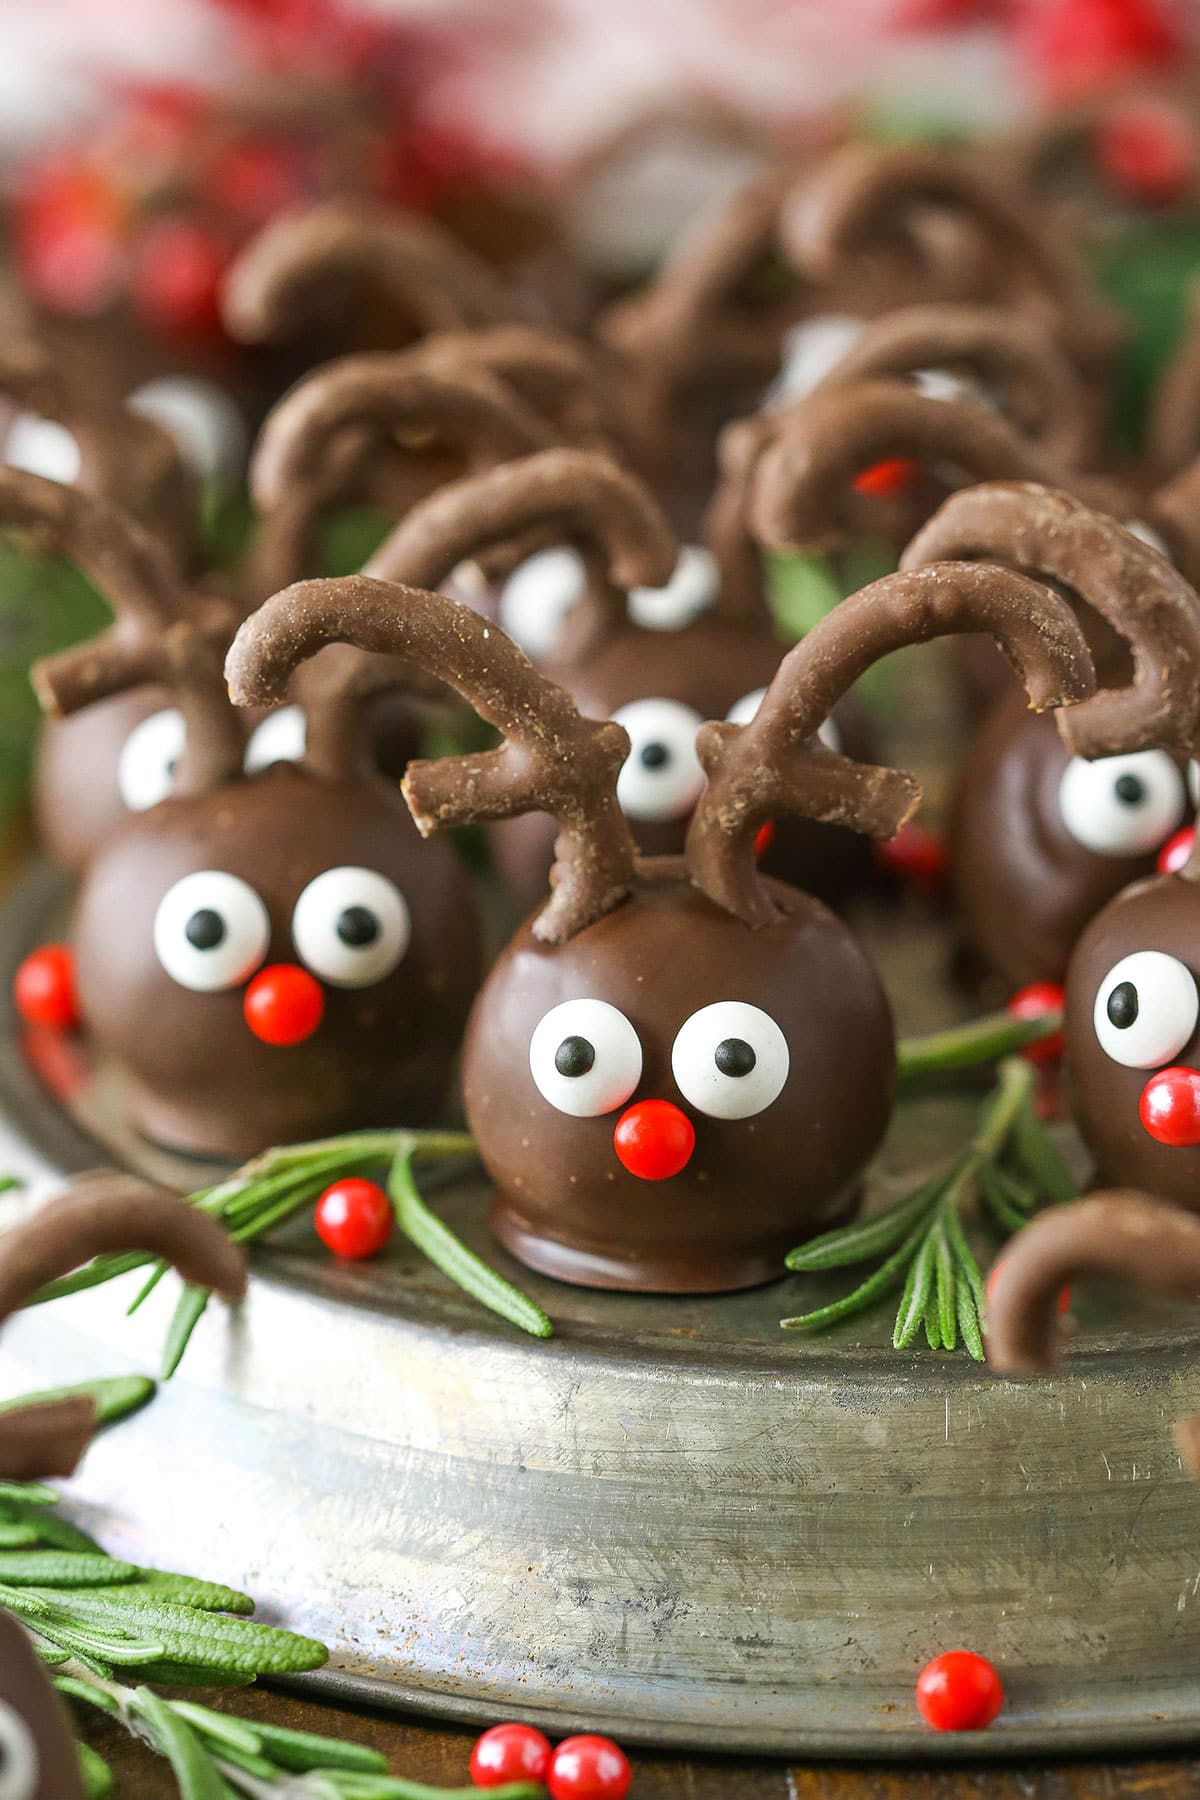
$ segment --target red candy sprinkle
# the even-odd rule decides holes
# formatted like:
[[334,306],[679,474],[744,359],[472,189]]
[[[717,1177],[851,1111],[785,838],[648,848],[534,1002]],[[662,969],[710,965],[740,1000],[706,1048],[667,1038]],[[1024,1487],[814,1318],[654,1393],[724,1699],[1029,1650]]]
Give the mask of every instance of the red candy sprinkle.
[[470,1765],[471,1781],[479,1788],[492,1788],[520,1781],[541,1781],[545,1779],[552,1755],[551,1745],[544,1735],[531,1726],[519,1723],[507,1723],[492,1727],[479,1738],[472,1753]]
[[909,492],[915,483],[919,470],[919,464],[911,458],[894,457],[881,460],[861,471],[854,477],[851,485],[856,493],[878,498],[890,498]]
[[335,1254],[346,1259],[358,1260],[377,1255],[387,1244],[394,1226],[394,1213],[387,1194],[375,1183],[362,1178],[347,1178],[327,1188],[316,1203],[315,1228],[322,1242]]
[[1146,1131],[1157,1141],[1169,1147],[1192,1147],[1200,1144],[1200,1071],[1180,1065],[1157,1072],[1146,1082],[1139,1104],[1139,1116]]
[[1184,826],[1169,839],[1160,852],[1157,861],[1158,871],[1163,874],[1174,874],[1181,870],[1191,854],[1195,836],[1195,826]]
[[626,1756],[613,1741],[602,1736],[584,1735],[567,1739],[554,1751],[546,1778],[551,1800],[624,1800],[631,1786],[632,1772]]
[[244,1014],[250,1030],[265,1043],[277,1046],[290,1046],[302,1042],[313,1034],[321,1023],[325,1005],[323,989],[312,975],[296,965],[278,964],[263,968],[248,985],[244,998]]
[[695,1144],[695,1130],[690,1120],[677,1106],[664,1100],[648,1099],[634,1104],[622,1114],[614,1130],[614,1145],[618,1158],[629,1172],[645,1180],[663,1180],[678,1174],[690,1160]]
[[75,1031],[81,1023],[76,991],[73,955],[70,949],[61,943],[42,946],[25,958],[16,971],[13,984],[14,1003],[21,1018],[30,1024],[61,1032]]
[[938,1655],[923,1669],[916,1683],[917,1708],[927,1723],[936,1731],[970,1731],[984,1729],[996,1719],[1003,1704],[1003,1689],[997,1670],[985,1658],[968,1651],[959,1650]]
[[[1051,1013],[1062,1013],[1065,1002],[1064,990],[1060,984],[1041,980],[1021,988],[1008,1001],[1005,1009],[1009,1015],[1018,1020],[1040,1019]],[[1042,1063],[1054,1061],[1063,1056],[1064,1040],[1062,1031],[1058,1030],[1048,1037],[1025,1046],[1021,1053],[1031,1063]]]

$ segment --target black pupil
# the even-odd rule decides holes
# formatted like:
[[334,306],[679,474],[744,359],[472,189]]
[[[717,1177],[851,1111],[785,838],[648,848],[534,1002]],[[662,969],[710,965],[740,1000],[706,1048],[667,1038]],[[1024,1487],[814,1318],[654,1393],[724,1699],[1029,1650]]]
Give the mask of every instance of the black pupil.
[[567,1078],[578,1078],[588,1073],[594,1065],[595,1057],[594,1047],[585,1037],[573,1035],[562,1040],[555,1053],[555,1068],[560,1075]]
[[191,915],[185,926],[185,935],[189,943],[198,950],[207,951],[217,948],[223,941],[226,935],[226,924],[220,913],[210,908],[201,908]]
[[380,925],[377,916],[366,906],[352,906],[343,910],[338,917],[336,928],[337,935],[342,942],[353,948],[364,948],[373,943],[379,935]]
[[1146,794],[1145,784],[1141,778],[1133,774],[1126,773],[1118,777],[1114,785],[1114,791],[1117,798],[1123,805],[1130,807],[1138,806],[1144,801]]
[[658,769],[663,767],[670,761],[670,753],[666,745],[657,741],[653,741],[643,746],[640,752],[640,759],[644,767],[648,769]]
[[1132,1026],[1138,1017],[1139,1005],[1136,986],[1129,980],[1117,985],[1109,996],[1106,1009],[1109,1020],[1117,1030],[1125,1030]]
[[176,775],[178,767],[178,756],[172,756],[167,761],[165,767],[168,776],[173,777]]
[[714,1060],[719,1071],[726,1076],[740,1078],[752,1072],[756,1065],[756,1054],[750,1044],[740,1038],[732,1037],[724,1040],[718,1044],[714,1053]]

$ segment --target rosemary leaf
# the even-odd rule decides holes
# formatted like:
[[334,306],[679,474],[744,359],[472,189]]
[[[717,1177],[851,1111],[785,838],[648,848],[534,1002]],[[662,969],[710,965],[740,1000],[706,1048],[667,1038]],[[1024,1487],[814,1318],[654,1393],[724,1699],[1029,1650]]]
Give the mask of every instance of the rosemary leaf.
[[935,1223],[933,1231],[935,1262],[935,1291],[939,1320],[939,1333],[943,1347],[950,1352],[956,1348],[958,1331],[956,1298],[957,1272],[952,1247],[945,1223],[946,1213],[955,1209],[943,1206]]
[[173,1711],[207,1741],[226,1747],[231,1747],[247,1755],[258,1756],[262,1754],[263,1745],[261,1735],[255,1727],[237,1717],[216,1712],[204,1706],[181,1700],[174,1700],[169,1703]]
[[131,1582],[139,1574],[135,1566],[109,1558],[102,1553],[92,1554],[54,1550],[0,1552],[0,1582],[24,1586],[58,1588],[86,1588]]
[[885,1253],[900,1241],[935,1200],[945,1180],[945,1173],[939,1173],[911,1193],[874,1215],[825,1233],[790,1251],[785,1259],[786,1266],[794,1272],[817,1272],[855,1264]]
[[551,1320],[533,1301],[477,1256],[427,1207],[416,1186],[412,1168],[413,1153],[409,1149],[397,1155],[389,1171],[388,1188],[399,1227],[420,1251],[458,1286],[493,1311],[531,1335],[544,1339],[554,1335]]
[[1038,1190],[1054,1204],[1065,1204],[1078,1196],[1078,1188],[1054,1141],[1036,1116],[1031,1102],[1022,1107],[1016,1118],[1013,1147],[1018,1160],[1037,1185]]
[[780,1320],[781,1328],[796,1330],[820,1330],[867,1309],[875,1301],[889,1292],[903,1280],[911,1259],[924,1235],[926,1227],[923,1218],[900,1246],[869,1276],[848,1294],[808,1313]]
[[[137,1659],[144,1663],[159,1660],[187,1663],[198,1669],[228,1670],[233,1673],[278,1675],[307,1672],[324,1665],[328,1653],[323,1646],[311,1639],[242,1618],[210,1613],[160,1599],[142,1589],[132,1589],[112,1595],[105,1591],[74,1592],[62,1602],[71,1609],[72,1629],[78,1621],[95,1633],[109,1632],[119,1638],[139,1632],[154,1640],[148,1653]],[[35,1598],[58,1603],[58,1594],[27,1590]]]
[[898,1349],[907,1347],[922,1324],[935,1270],[933,1231],[928,1229],[924,1233],[909,1267],[897,1314],[893,1337],[893,1346]]
[[261,1741],[263,1752],[280,1768],[297,1772],[306,1772],[311,1769],[342,1770],[366,1774],[386,1772],[388,1759],[370,1747],[342,1740],[256,1723],[254,1729]]
[[119,1698],[107,1689],[70,1675],[58,1675],[53,1678],[53,1685],[63,1696],[111,1716],[119,1716],[121,1710]]
[[127,1307],[126,1317],[133,1317],[154,1292],[169,1270],[169,1264],[164,1260],[160,1260]]
[[968,1280],[957,1283],[956,1298],[958,1325],[964,1346],[975,1361],[982,1362],[986,1359],[980,1326],[980,1315],[972,1283]]
[[55,1489],[36,1483],[12,1483],[0,1482],[0,1505],[6,1505],[11,1502],[21,1503],[33,1507],[51,1507],[57,1504],[59,1497]]
[[930,1349],[936,1351],[943,1348],[940,1311],[937,1297],[935,1280],[930,1289],[923,1315],[923,1320],[927,1344]]
[[924,1036],[901,1039],[897,1046],[897,1080],[902,1087],[934,1075],[980,1067],[1014,1055],[1026,1047],[1054,1035],[1062,1026],[1061,1013],[1049,1013],[1039,1018],[1019,1020],[1004,1010],[963,1025]]
[[153,1744],[168,1761],[179,1785],[181,1800],[225,1800],[226,1790],[220,1773],[190,1727],[163,1701],[144,1685],[136,1690],[133,1706],[148,1729]]
[[169,1326],[162,1354],[161,1377],[163,1381],[169,1380],[177,1370],[191,1338],[211,1299],[211,1289],[188,1283],[183,1286]]
[[142,1408],[153,1398],[157,1390],[155,1381],[144,1376],[125,1376],[93,1381],[29,1394],[0,1403],[0,1416],[28,1406],[46,1404],[81,1396],[90,1397],[94,1403],[97,1428],[123,1420]]
[[983,1164],[978,1171],[978,1180],[980,1193],[986,1207],[1007,1235],[1020,1230],[1027,1222],[1027,1216],[1012,1203],[997,1180],[995,1172],[991,1165]]
[[113,1793],[114,1779],[111,1770],[101,1757],[85,1743],[77,1741],[75,1747],[81,1781],[88,1800],[105,1800]]
[[[943,1215],[944,1225],[955,1259],[959,1276],[966,1279],[977,1313],[981,1313],[985,1304],[985,1286],[981,1270],[967,1240],[957,1208],[945,1208]],[[961,1328],[962,1312],[961,1302],[956,1308]]]

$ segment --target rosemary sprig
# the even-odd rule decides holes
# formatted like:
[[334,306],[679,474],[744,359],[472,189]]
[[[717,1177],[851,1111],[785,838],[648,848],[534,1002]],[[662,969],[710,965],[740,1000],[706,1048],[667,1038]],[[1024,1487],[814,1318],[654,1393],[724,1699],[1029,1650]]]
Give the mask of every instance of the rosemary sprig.
[[1017,1018],[1006,1011],[999,1011],[962,1025],[923,1036],[901,1039],[897,1046],[897,1080],[902,1089],[935,1077],[990,1065],[1056,1035],[1062,1028],[1062,1011],[1052,1011],[1035,1018]]
[[975,1135],[949,1166],[877,1215],[821,1235],[787,1255],[788,1269],[812,1274],[879,1260],[874,1270],[841,1298],[780,1322],[784,1329],[816,1331],[868,1310],[889,1294],[901,1289],[893,1336],[894,1348],[908,1348],[922,1329],[930,1349],[952,1351],[961,1343],[970,1357],[982,1362],[985,1291],[982,1275],[963,1228],[963,1211],[974,1196],[991,1223],[1005,1236],[1022,1227],[1041,1202],[1059,1203],[1074,1197],[1075,1187],[1060,1154],[1037,1117],[1033,1106],[1034,1070],[1018,1057],[1006,1057],[1000,1065],[996,1087],[980,1110]]
[[[386,1177],[400,1229],[419,1250],[465,1292],[524,1331],[541,1338],[551,1337],[554,1328],[543,1310],[472,1251],[429,1208],[418,1191],[414,1170],[418,1161],[462,1158],[474,1155],[473,1138],[460,1132],[394,1130],[356,1133],[304,1144],[271,1149],[255,1158],[228,1180],[189,1195],[190,1203],[221,1220],[237,1243],[252,1244],[314,1204],[326,1187],[350,1175]],[[38,1305],[95,1287],[142,1267],[150,1274],[128,1308],[131,1313],[141,1306],[167,1273],[167,1265],[147,1254],[126,1253],[104,1256],[40,1290],[27,1304]],[[164,1380],[174,1374],[211,1297],[206,1288],[183,1286],[166,1334],[161,1371]]]

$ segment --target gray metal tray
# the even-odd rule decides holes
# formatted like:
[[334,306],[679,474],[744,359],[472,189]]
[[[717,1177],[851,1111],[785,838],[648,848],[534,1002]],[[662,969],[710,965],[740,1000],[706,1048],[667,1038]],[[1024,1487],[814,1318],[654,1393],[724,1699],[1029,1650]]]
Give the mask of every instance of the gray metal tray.
[[[1200,1739],[1200,1493],[1181,1473],[1168,1423],[1200,1402],[1200,1318],[1184,1309],[1145,1311],[1101,1295],[1079,1308],[1079,1339],[1059,1378],[1027,1387],[998,1381],[961,1358],[892,1352],[883,1320],[812,1340],[780,1333],[777,1320],[822,1292],[813,1281],[702,1301],[590,1294],[512,1271],[555,1318],[557,1338],[537,1345],[474,1307],[404,1245],[376,1265],[337,1267],[304,1235],[257,1258],[250,1299],[235,1317],[211,1308],[176,1379],[144,1415],[97,1441],[70,1492],[70,1509],[115,1552],[240,1583],[261,1599],[264,1614],[325,1639],[334,1661],[311,1685],[345,1697],[482,1721],[518,1714],[561,1732],[577,1724],[660,1745],[923,1760],[962,1753],[962,1743],[927,1733],[911,1705],[913,1677],[931,1654],[962,1645],[988,1654],[1002,1670],[1009,1700],[1000,1722],[970,1743],[972,1757],[1125,1748]],[[113,1128],[113,1082],[63,1045],[33,1068],[11,1017],[0,1017],[0,1107],[8,1140],[2,1161],[40,1188],[115,1154],[193,1186],[205,1173],[152,1156]],[[156,1366],[168,1299],[124,1319],[125,1293],[111,1288],[24,1316],[5,1331],[4,1391]],[[963,1101],[912,1104],[894,1132],[875,1191],[962,1138]],[[57,890],[35,870],[0,915],[0,992],[24,949],[47,935]],[[483,1224],[484,1190],[477,1176],[455,1182],[437,1198],[456,1229],[505,1267]],[[929,936],[891,931],[896,981],[918,997],[941,950]],[[944,1001],[909,1005],[906,1025],[928,1025]]]

